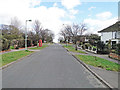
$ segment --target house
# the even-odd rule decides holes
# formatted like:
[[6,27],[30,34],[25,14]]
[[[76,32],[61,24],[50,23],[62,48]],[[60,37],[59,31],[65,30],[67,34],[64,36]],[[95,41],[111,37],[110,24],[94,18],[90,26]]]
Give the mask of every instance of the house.
[[114,44],[120,43],[120,21],[119,21],[114,24],[100,31],[97,32],[100,33],[101,33],[101,41],[104,41],[102,42],[107,43],[110,39],[111,41],[112,46]]

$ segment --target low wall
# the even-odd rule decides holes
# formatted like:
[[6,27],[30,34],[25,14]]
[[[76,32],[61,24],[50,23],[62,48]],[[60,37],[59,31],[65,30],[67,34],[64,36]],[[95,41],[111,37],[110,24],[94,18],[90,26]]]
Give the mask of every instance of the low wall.
[[120,60],[120,55],[118,55],[114,53],[110,53],[109,56],[110,58],[114,58],[115,59]]

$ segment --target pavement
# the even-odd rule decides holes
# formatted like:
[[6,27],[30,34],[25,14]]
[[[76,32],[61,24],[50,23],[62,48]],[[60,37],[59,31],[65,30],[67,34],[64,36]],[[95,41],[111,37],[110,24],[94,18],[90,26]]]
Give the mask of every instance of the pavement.
[[8,67],[3,69],[2,72],[2,87],[5,88],[106,88],[106,86],[102,83],[81,64],[68,52],[60,45],[56,44],[52,45],[50,45],[50,46],[37,52],[32,54],[31,56],[27,57],[20,61],[11,65]]

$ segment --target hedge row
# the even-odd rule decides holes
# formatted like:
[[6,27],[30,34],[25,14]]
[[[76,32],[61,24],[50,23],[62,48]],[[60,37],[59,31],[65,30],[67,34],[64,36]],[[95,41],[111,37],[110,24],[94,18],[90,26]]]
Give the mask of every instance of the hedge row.
[[[11,48],[11,49],[15,48],[13,49],[17,49],[25,47],[25,40],[14,40],[10,41],[5,38],[2,38],[2,50],[1,48],[2,51],[7,50]],[[37,44],[37,42],[35,41],[27,40],[27,46],[29,47],[33,45],[34,46],[38,45]]]

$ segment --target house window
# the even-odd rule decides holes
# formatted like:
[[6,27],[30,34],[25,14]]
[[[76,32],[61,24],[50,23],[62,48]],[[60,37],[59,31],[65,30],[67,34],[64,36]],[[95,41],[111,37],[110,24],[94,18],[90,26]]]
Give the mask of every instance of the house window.
[[112,49],[116,49],[116,41],[112,41]]

